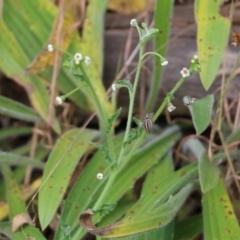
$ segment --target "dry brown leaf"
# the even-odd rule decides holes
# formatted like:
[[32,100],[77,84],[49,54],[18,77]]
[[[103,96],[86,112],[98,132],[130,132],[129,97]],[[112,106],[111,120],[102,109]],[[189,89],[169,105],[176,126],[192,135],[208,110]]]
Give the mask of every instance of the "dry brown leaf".
[[109,2],[108,9],[115,11],[119,13],[126,14],[138,13],[142,11],[146,8],[147,4],[152,0],[110,0]]
[[32,221],[29,215],[25,213],[21,213],[15,216],[14,217],[12,223],[12,232],[14,232],[18,230],[20,226],[21,226],[26,223],[29,224],[33,223],[32,222]]
[[107,235],[111,233],[111,230],[114,224],[111,224],[105,227],[100,228],[96,228],[92,222],[92,215],[94,214],[91,209],[88,209],[80,215],[80,220],[79,218],[80,224],[81,226],[89,232],[96,235],[103,236]]

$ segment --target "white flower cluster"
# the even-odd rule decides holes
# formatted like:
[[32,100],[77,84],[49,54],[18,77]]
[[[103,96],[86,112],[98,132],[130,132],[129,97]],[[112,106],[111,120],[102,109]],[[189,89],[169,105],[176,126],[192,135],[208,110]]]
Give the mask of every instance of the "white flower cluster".
[[[83,57],[81,53],[76,53],[74,56],[74,61],[77,66],[79,64],[82,59],[83,61]],[[84,61],[84,62],[86,65],[86,66],[90,65],[91,60],[89,56],[85,56]]]

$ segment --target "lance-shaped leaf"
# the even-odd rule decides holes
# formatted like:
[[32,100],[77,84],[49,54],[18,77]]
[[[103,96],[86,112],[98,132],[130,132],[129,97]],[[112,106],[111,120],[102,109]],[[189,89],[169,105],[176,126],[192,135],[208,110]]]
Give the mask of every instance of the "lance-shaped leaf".
[[44,230],[52,219],[61,201],[65,192],[69,182],[72,174],[78,162],[82,156],[88,148],[89,142],[94,136],[96,132],[91,130],[85,129],[72,129],[65,133],[57,142],[55,146],[50,155],[45,168],[42,181],[42,186],[40,190],[39,197],[39,219],[42,227]]
[[211,163],[210,160],[207,155],[205,149],[199,140],[195,139],[190,139],[184,144],[189,147],[196,157],[197,157],[199,165],[198,167],[199,171],[199,178],[202,192],[205,193],[214,188],[217,184],[219,180],[220,174],[218,167]]
[[[1,34],[0,49],[1,54],[0,57],[1,64],[0,69],[10,78],[14,79],[14,81],[23,86],[27,92],[31,102],[34,107],[43,120],[47,121],[48,116],[49,94],[44,83],[42,81],[38,76],[31,76],[31,77],[24,75],[23,70],[24,66],[28,61],[27,57],[25,53],[17,41],[17,40],[6,24],[0,19],[0,30]],[[52,120],[52,125],[55,132],[60,133],[60,128],[59,124],[53,113]]]
[[[34,238],[42,240],[45,239],[41,233],[40,234],[39,230],[32,226],[24,226],[22,231],[16,231],[22,224],[31,222],[31,220],[26,210],[26,206],[24,202],[22,192],[21,194],[20,188],[16,181],[15,180],[9,167],[5,165],[2,165],[1,168],[4,178],[6,187],[6,193],[7,199],[9,206],[9,215],[12,222],[2,222],[0,225],[0,232],[8,236],[13,240],[25,240],[26,238],[26,233],[30,236]],[[12,233],[14,229],[16,232]]]
[[120,108],[108,119],[108,123],[109,125],[107,129],[107,132],[110,132],[113,125],[115,121],[116,121],[120,114],[122,110],[122,108]]
[[0,130],[0,140],[3,139],[7,138],[8,137],[13,137],[26,135],[30,135],[32,132],[32,127],[22,126],[20,127],[14,127],[4,128]]
[[81,226],[91,233],[105,237],[109,237],[113,238],[127,236],[132,235],[162,227],[171,221],[175,216],[179,209],[185,201],[187,197],[192,189],[192,185],[188,184],[175,195],[169,198],[169,199],[166,203],[162,205],[150,212],[143,214],[140,213],[136,216],[132,217],[126,217],[120,221],[101,228],[96,228],[92,222],[91,216],[94,215],[90,209],[86,211],[80,215],[80,222]]
[[44,163],[41,162],[35,159],[19,155],[15,154],[14,154],[7,152],[0,151],[0,164],[3,164],[17,166],[31,166],[42,169],[44,168]]
[[226,46],[229,34],[230,28],[230,21],[227,19],[220,16],[219,12],[219,8],[222,3],[222,0],[216,0],[212,1],[206,0],[196,0],[195,3],[195,15],[198,26],[197,31],[197,35],[198,55],[201,67],[200,77],[202,83],[206,90],[210,88],[216,77],[218,69],[222,60],[223,53]]
[[239,239],[240,234],[240,230],[237,219],[234,212],[232,205],[225,187],[222,178],[218,183],[218,185],[213,189],[204,194],[202,202],[203,210],[204,232],[204,240],[211,240],[215,239],[220,240],[234,240]]
[[[69,30],[71,26],[75,23],[74,14],[74,8],[72,7],[67,7],[67,4],[69,4],[69,1],[65,1],[65,6],[62,8],[64,9],[63,16],[60,12],[56,19],[54,23],[52,32],[46,45],[51,44],[57,45],[57,47],[67,50],[68,47],[71,42],[74,35],[74,31],[73,30]],[[47,51],[47,47],[45,47],[35,58],[32,63],[28,64],[30,65],[25,69],[27,73],[36,73],[43,70],[48,67],[53,65],[54,61],[55,55],[53,52],[49,52]],[[57,40],[60,36],[61,40],[59,45],[57,41]],[[61,31],[59,31],[59,24],[61,27]],[[59,33],[63,35],[59,36]]]
[[[192,118],[195,129],[197,133],[197,135],[200,135],[208,126],[210,122],[211,118],[212,110],[214,101],[214,97],[213,95],[209,95],[201,99],[197,99],[196,101],[191,104],[188,105]],[[184,101],[185,103],[189,101],[191,99],[188,97],[184,97]]]
[[4,115],[8,116],[22,120],[33,122],[40,122],[41,120],[41,119],[33,109],[26,106],[18,102],[11,99],[7,98],[3,96],[0,96],[0,113]]

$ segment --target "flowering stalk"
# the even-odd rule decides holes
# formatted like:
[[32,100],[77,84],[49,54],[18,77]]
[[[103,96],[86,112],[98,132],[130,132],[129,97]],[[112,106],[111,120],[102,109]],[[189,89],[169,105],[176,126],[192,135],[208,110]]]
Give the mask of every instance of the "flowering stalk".
[[97,94],[96,94],[95,90],[92,85],[82,65],[80,61],[79,67],[89,88],[97,105],[98,109],[103,120],[103,127],[106,134],[109,150],[109,154],[113,161],[115,161],[116,157],[115,158],[115,153],[113,145],[113,142],[111,138],[111,133],[107,131],[108,126],[108,122],[106,116],[106,115],[103,110],[102,106],[99,101],[98,98]]

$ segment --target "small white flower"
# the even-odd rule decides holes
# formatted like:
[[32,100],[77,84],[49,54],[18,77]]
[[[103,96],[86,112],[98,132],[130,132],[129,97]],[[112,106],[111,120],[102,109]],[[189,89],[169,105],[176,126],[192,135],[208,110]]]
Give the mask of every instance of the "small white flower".
[[87,66],[90,65],[90,60],[91,60],[89,56],[85,56],[85,61],[84,61]]
[[101,180],[103,179],[103,174],[102,173],[98,173],[97,176],[98,179]]
[[137,24],[137,20],[136,19],[132,19],[130,22],[131,27],[132,26],[135,26],[136,28]]
[[80,53],[76,53],[74,56],[75,64],[79,64],[79,63],[82,59],[82,54]]
[[169,61],[165,60],[160,64],[163,66],[167,65],[169,63],[167,62]]
[[192,58],[191,63],[195,63],[195,60],[193,59]]
[[180,72],[183,78],[184,76],[184,78],[190,76],[190,72],[187,68],[183,68]]
[[57,102],[60,106],[63,102],[63,100],[61,96],[57,96],[56,99]]
[[112,90],[115,91],[117,90],[116,84],[112,84]]
[[48,47],[47,45],[48,52],[53,52],[54,49],[52,44],[48,44]]
[[196,55],[194,55],[194,59],[198,59],[198,56]]
[[174,105],[169,105],[171,106],[168,106],[167,110],[170,112],[174,111],[176,108]]

